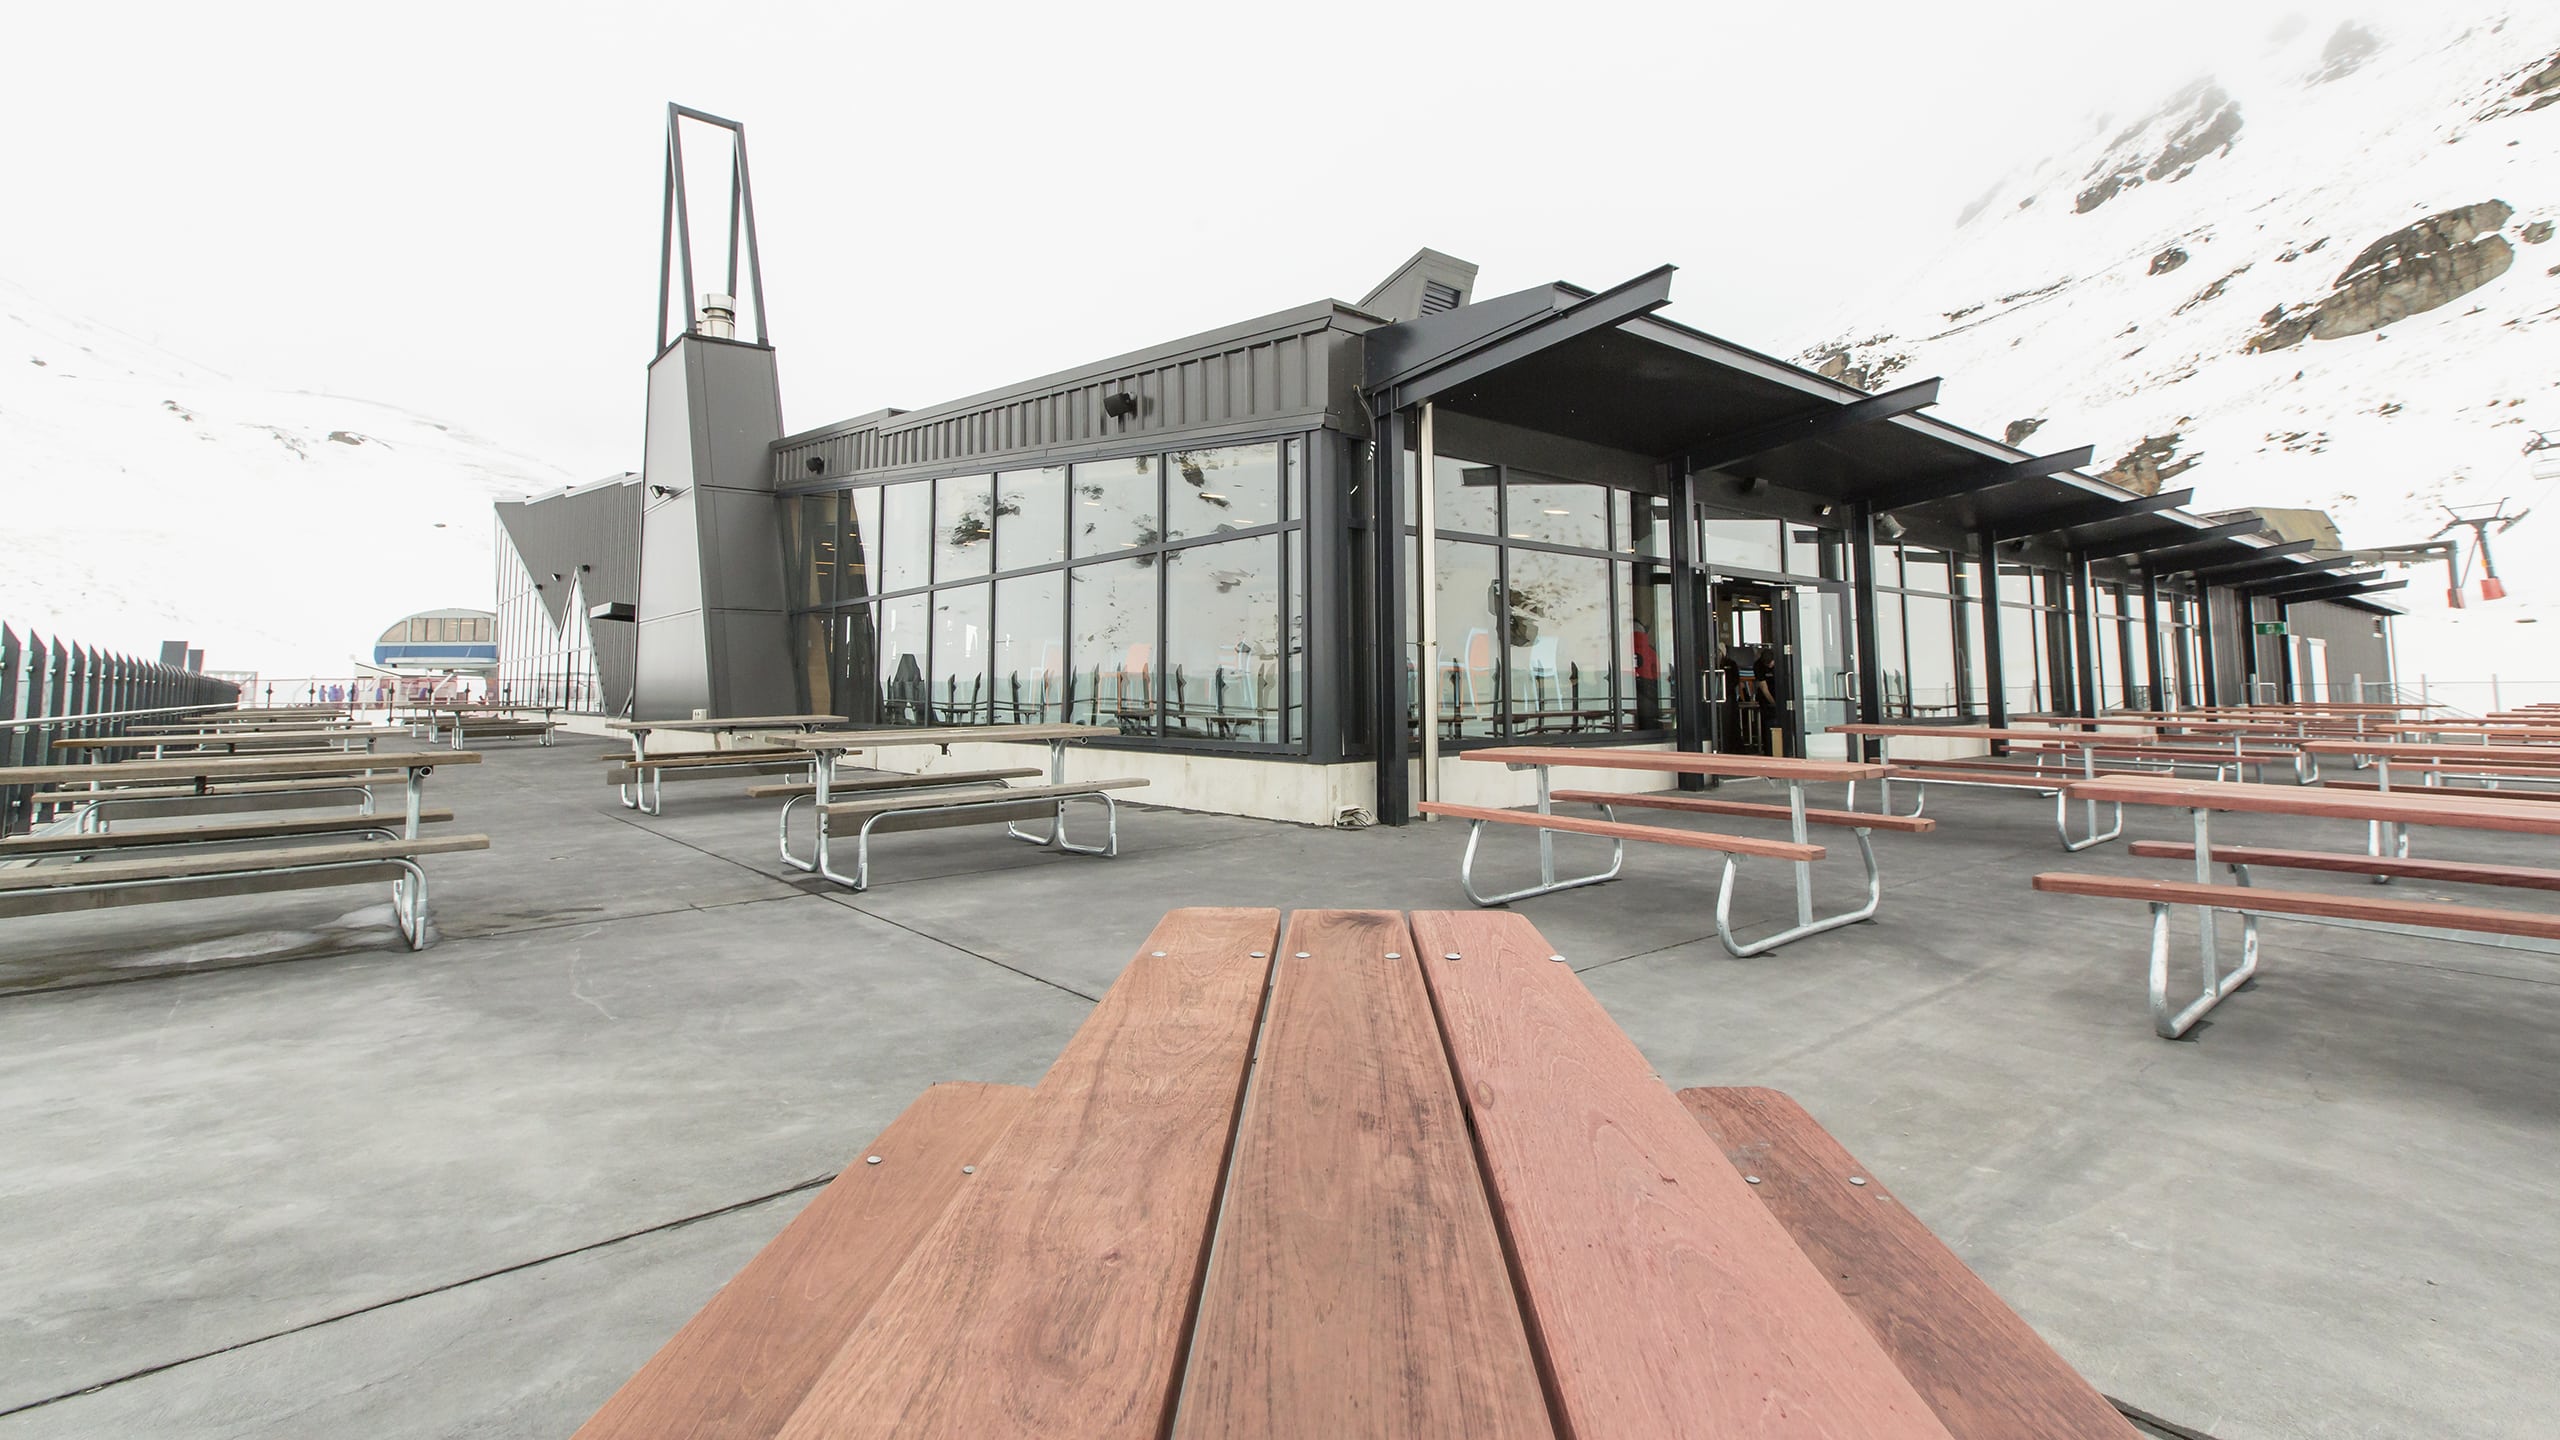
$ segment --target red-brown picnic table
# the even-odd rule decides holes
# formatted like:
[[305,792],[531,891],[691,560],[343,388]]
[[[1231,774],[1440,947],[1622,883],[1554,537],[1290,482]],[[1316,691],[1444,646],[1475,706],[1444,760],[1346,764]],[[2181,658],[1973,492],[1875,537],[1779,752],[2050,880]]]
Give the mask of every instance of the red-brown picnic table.
[[1037,1087],[938,1085],[876,1140],[578,1433],[580,1440],[1086,1437],[1394,1437],[1398,1440],[1664,1440],[1675,1437],[2130,1439],[2131,1426],[1798,1107],[1770,1090],[1668,1090],[1567,964],[1516,914],[1300,911],[1282,936],[1275,910],[1179,910],[1166,917]]

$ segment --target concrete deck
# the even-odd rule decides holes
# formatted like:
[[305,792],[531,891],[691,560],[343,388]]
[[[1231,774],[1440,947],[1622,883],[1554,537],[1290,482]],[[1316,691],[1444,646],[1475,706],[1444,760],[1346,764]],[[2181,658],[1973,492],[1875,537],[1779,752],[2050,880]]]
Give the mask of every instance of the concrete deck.
[[[402,951],[378,896],[351,888],[0,923],[0,1437],[567,1435],[910,1098],[934,1080],[1036,1081],[1165,908],[1194,904],[1455,908],[1460,826],[1340,833],[1161,811],[1125,812],[1120,860],[1064,858],[963,828],[885,838],[874,891],[854,897],[779,865],[769,807],[724,781],[671,786],[663,820],[626,813],[596,779],[598,745],[568,740],[436,774],[429,791],[494,848],[431,862],[440,944]],[[2167,874],[2114,845],[2068,857],[2052,841],[2050,805],[2007,793],[1940,792],[1937,834],[1877,837],[1890,889],[1879,921],[1736,962],[1712,938],[1712,869],[1695,853],[1639,846],[1622,881],[1523,904],[1673,1085],[1763,1083],[1793,1092],[2108,1394],[2221,1439],[2543,1433],[2559,1406],[2560,966],[2496,950],[2270,921],[2265,975],[2183,1043],[2154,1038],[2142,1003],[2145,930],[2140,906],[2034,895],[2026,877],[2045,868]],[[2361,827],[2232,820],[2218,836],[2361,848]],[[2517,858],[2551,849],[2521,838],[2422,831],[2421,854]],[[1783,869],[1759,865],[1742,915],[1774,925],[1788,906]],[[2136,812],[2132,834],[2171,837],[2183,816]],[[1530,864],[1525,832],[1491,855]]]

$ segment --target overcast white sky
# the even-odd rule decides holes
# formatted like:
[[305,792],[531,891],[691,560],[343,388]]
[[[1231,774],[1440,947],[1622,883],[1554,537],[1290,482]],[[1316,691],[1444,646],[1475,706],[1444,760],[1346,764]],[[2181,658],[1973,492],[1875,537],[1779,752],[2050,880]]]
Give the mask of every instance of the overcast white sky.
[[2095,111],[2140,112],[2304,5],[2156,0],[2141,7],[2039,3],[1752,5],[569,5],[44,5],[8,0],[0,272],[44,298],[246,379],[401,403],[582,473],[635,466],[655,304],[664,103],[672,99],[747,123],[787,426],[802,429],[883,405],[918,406],[1370,284],[1424,243],[1482,264],[1481,295],[1558,278],[1604,286],[1665,261],[1681,266],[1672,314],[1738,342],[1785,354],[1823,337],[1845,306],[1946,243],[1956,210],[2003,172],[2075,141]]

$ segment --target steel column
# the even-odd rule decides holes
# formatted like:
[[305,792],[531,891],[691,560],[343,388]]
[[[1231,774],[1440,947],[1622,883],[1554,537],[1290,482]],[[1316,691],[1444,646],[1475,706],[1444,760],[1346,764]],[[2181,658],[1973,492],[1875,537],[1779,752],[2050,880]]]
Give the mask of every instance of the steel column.
[[1402,411],[1392,411],[1372,417],[1372,515],[1375,653],[1373,659],[1372,749],[1376,765],[1374,793],[1375,819],[1381,825],[1402,826],[1412,813],[1408,767],[1411,744],[1407,718],[1408,666],[1405,595],[1409,577],[1405,574],[1400,472],[1408,421]]

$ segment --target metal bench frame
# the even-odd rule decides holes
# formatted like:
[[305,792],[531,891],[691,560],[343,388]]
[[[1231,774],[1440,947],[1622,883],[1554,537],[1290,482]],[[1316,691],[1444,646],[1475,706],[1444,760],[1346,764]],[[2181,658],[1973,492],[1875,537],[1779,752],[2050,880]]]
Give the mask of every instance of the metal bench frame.
[[[1880,907],[1882,884],[1869,826],[1852,826],[1861,859],[1866,893],[1864,902],[1852,910],[1818,918],[1812,910],[1812,861],[1789,861],[1795,877],[1796,924],[1745,944],[1735,935],[1731,920],[1731,908],[1741,855],[1723,852],[1714,917],[1718,939],[1729,954],[1742,959],[1762,954],[1798,939],[1871,919]],[[1481,840],[1490,821],[1473,819],[1460,868],[1460,887],[1472,902],[1481,907],[1502,906],[1518,900],[1616,880],[1622,872],[1626,838],[1611,836],[1612,858],[1606,871],[1559,879],[1553,850],[1556,831],[1538,827],[1540,883],[1490,896],[1479,889],[1473,874]],[[1802,784],[1789,784],[1790,837],[1796,844],[1810,844]],[[1508,763],[1508,770],[1536,769],[1536,815],[1553,814],[1548,767]],[[1598,803],[1604,821],[1618,823],[1614,805]]]
[[[393,867],[403,872],[392,880],[392,915],[408,948],[413,952],[425,949],[427,938],[427,884],[424,869],[413,859],[396,855],[301,865],[247,867],[238,870],[205,872],[181,876],[99,882],[72,878],[61,884],[10,890],[3,898],[43,897],[89,892],[145,891],[243,879]],[[76,874],[79,866],[65,867]]]
[[635,769],[638,777],[634,782],[616,785],[617,794],[623,806],[654,817],[662,815],[664,774],[669,767],[690,772],[764,768],[767,773],[785,773],[772,767],[791,763],[767,754],[755,759],[721,760],[714,758],[727,752],[711,751],[685,755],[674,757],[650,757],[651,762],[671,758],[683,762],[674,766],[657,763],[644,763],[638,758],[619,761]]
[[[1880,781],[1882,814],[1899,818],[1920,818],[1924,812],[1928,785],[1955,786],[2009,791],[2028,790],[2051,795],[2056,802],[2055,829],[2063,850],[2075,853],[2121,837],[2124,827],[2123,805],[2114,805],[2113,823],[2102,832],[2098,827],[2099,802],[2085,801],[2087,835],[2075,841],[2070,830],[2068,780],[2049,780],[2032,774],[2023,776],[2020,783],[1962,779],[1890,776]],[[1906,814],[1892,810],[1891,793],[1895,783],[1910,784],[1920,791],[1912,810]],[[1856,809],[1856,782],[1849,782],[1847,808]],[[2085,766],[2082,778],[2097,778],[2094,766]]]
[[[803,863],[787,850],[787,821],[791,806],[810,796],[794,796],[786,800],[783,809],[786,838],[784,862],[860,893],[870,884],[870,844],[873,829],[885,821],[918,815],[955,814],[1001,806],[1017,806],[1038,802],[996,794],[980,794],[970,799],[932,804],[905,805],[867,817],[855,834],[855,865],[850,875],[836,871],[824,812],[819,812],[813,860]],[[1049,836],[1022,834],[1012,820],[1006,823],[1008,837],[1073,854],[1110,857],[1118,854],[1117,801],[1108,790],[1054,798],[1055,816]],[[1105,813],[1106,839],[1100,846],[1075,844],[1065,839],[1065,809],[1075,801],[1100,801]]]

